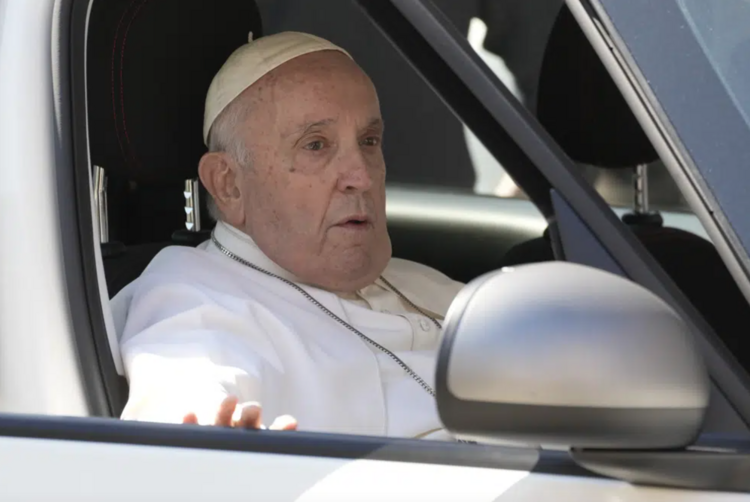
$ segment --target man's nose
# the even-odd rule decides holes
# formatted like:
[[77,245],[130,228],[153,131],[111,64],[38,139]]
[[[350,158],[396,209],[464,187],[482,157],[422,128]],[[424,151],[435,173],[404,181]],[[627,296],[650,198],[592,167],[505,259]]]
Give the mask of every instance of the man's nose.
[[373,185],[372,171],[367,161],[361,151],[357,151],[341,159],[342,165],[341,173],[339,177],[339,189],[344,192],[363,192],[369,190]]

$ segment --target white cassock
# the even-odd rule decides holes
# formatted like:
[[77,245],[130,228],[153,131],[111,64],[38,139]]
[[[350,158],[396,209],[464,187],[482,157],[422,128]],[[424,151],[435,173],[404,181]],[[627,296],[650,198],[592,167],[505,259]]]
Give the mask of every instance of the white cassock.
[[[439,421],[435,400],[392,359],[331,318],[291,286],[226,257],[213,243],[207,242],[195,248],[174,246],[161,251],[138,279],[124,289],[111,301],[131,395],[121,418],[179,424],[187,413],[196,412],[200,424],[212,424],[220,402],[228,395],[238,396],[240,403],[260,402],[266,423],[285,413],[297,418],[300,430],[336,433],[450,439]],[[441,332],[432,321],[401,300],[379,280],[348,298],[310,286],[300,285],[333,313],[397,355],[432,387]],[[417,306],[438,320],[443,319],[451,302],[463,285],[428,267],[416,263],[393,258],[382,275]],[[236,255],[264,269],[294,281],[294,277],[267,258],[247,235],[221,222],[214,231],[219,242]]]

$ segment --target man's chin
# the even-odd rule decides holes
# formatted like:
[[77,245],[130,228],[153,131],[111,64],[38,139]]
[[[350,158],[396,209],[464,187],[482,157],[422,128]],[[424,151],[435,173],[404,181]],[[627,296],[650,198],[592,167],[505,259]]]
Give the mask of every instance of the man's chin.
[[390,259],[390,253],[376,256],[364,249],[351,249],[342,255],[330,257],[325,266],[326,273],[319,280],[323,288],[331,291],[352,292],[362,289],[374,283],[386,267]]

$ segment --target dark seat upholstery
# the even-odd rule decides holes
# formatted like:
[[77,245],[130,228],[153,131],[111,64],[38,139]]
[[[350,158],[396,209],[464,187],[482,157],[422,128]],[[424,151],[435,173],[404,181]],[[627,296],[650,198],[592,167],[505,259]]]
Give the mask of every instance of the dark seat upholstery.
[[[183,194],[185,179],[196,178],[199,159],[206,150],[202,137],[204,99],[212,78],[229,55],[247,40],[251,31],[256,38],[262,35],[261,18],[253,0],[96,0],[91,11],[88,44],[88,101],[92,163],[104,168],[108,178],[110,239],[126,245],[123,252],[105,256],[105,267],[111,296],[137,277],[158,249],[172,243],[194,245],[206,239],[208,233],[190,233],[185,228],[185,199]],[[202,229],[211,225],[206,217],[202,222]]]
[[[185,180],[196,178],[199,159],[206,150],[202,136],[204,99],[212,78],[231,53],[247,41],[251,31],[255,39],[263,35],[259,11],[253,0],[95,0],[90,15],[87,52],[87,94],[90,142],[92,164],[104,168],[108,178],[109,219],[110,239],[125,245],[108,246],[104,264],[110,297],[138,277],[154,256],[164,247],[171,244],[195,245],[208,237],[207,233],[188,232],[185,228]],[[114,414],[119,416],[128,396],[121,377],[105,374],[105,383]],[[109,352],[97,354],[101,358],[112,358]],[[97,346],[109,347],[105,340]],[[203,229],[210,223],[205,219]]]
[[[568,9],[564,7],[560,13],[549,40],[540,79],[537,112],[539,120],[565,151],[574,161],[603,168],[628,169],[657,160],[657,155],[613,81]],[[735,355],[739,354],[740,361],[745,368],[750,368],[750,355],[745,333],[750,323],[750,307],[711,242],[697,235],[650,221],[644,225],[630,224],[632,230]],[[521,244],[510,250],[503,260],[504,266],[533,262],[554,260],[553,252],[547,239],[541,238]]]

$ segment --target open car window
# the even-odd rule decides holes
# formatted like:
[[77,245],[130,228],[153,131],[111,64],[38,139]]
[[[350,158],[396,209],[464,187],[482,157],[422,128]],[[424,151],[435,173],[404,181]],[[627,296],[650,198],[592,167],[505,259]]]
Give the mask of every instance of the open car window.
[[[484,126],[484,132],[464,126],[433,88],[424,79],[373,24],[362,9],[349,0],[331,0],[325,5],[331,16],[316,16],[318,4],[291,0],[268,0],[259,3],[267,33],[289,30],[307,31],[326,37],[348,49],[372,77],[379,92],[386,124],[385,151],[394,201],[404,202],[389,220],[395,255],[431,266],[464,283],[502,266],[555,260],[555,249],[543,234],[553,213],[550,200],[550,183],[539,171],[541,162],[525,152],[508,135],[489,126],[488,116],[465,116]],[[153,257],[185,224],[185,179],[157,184],[144,175],[135,180],[120,177],[120,189],[108,193],[109,207],[122,216],[109,219],[110,242],[101,243],[106,255],[104,265],[111,297],[137,277]],[[707,278],[697,278],[685,268],[667,271],[681,290],[724,338],[735,341],[734,331],[725,336],[725,330],[746,324],[735,320],[746,310],[727,302],[717,306],[713,288],[705,287]],[[534,195],[536,206],[510,197],[474,197],[477,179],[476,149],[472,155],[472,143],[480,143],[486,159],[529,178],[523,184]],[[674,244],[649,250],[662,267],[674,266]],[[525,80],[503,74],[501,80],[509,84],[517,100],[533,94],[518,83]],[[120,400],[113,408],[122,410],[122,378],[111,384]],[[474,16],[461,11],[465,24],[478,26]],[[108,90],[108,86],[89,85],[89,95]],[[711,275],[715,269],[706,267],[703,255],[691,255]],[[719,290],[729,292],[734,283],[727,277]],[[628,177],[637,162],[624,164]],[[110,70],[101,73],[105,84],[109,82]],[[148,166],[141,162],[139,174],[148,173]],[[568,100],[555,98],[553,93],[552,106]],[[738,313],[733,317],[723,316],[727,309]],[[722,263],[712,258],[717,270],[721,271]],[[477,111],[482,104],[468,100]],[[650,156],[642,163],[653,163],[656,159]],[[100,167],[114,169],[104,161]],[[472,44],[476,36],[468,32]],[[646,219],[649,214],[635,215]],[[655,242],[662,234],[656,232]]]
[[750,75],[750,32],[748,28],[750,21],[750,3],[746,0],[733,0],[716,3],[701,2],[693,0],[678,0],[678,5],[688,22],[691,30],[696,37],[712,68],[718,75],[723,85],[744,117],[746,122],[750,125],[750,90],[747,85]]

